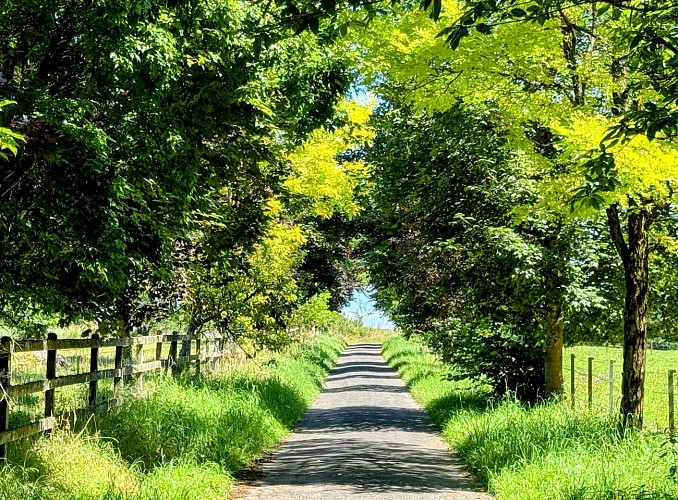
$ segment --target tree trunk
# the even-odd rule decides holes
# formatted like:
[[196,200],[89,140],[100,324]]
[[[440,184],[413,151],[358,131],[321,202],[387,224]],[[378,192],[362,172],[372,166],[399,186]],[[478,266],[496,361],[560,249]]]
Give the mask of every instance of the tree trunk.
[[622,379],[622,396],[620,410],[622,427],[642,428],[647,331],[647,319],[649,288],[649,230],[655,215],[648,209],[632,206],[628,218],[628,245],[624,239],[618,213],[617,205],[607,208],[609,226],[612,238],[624,264],[625,282],[624,339],[624,361]]
[[561,315],[560,306],[547,313],[545,328],[545,371],[544,375],[545,387],[545,397],[560,396],[563,391],[562,364],[563,336],[564,327]]

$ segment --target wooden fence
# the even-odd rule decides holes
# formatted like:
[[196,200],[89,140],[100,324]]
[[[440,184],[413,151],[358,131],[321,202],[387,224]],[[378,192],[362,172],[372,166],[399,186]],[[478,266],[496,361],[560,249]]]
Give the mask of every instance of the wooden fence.
[[[113,379],[113,402],[117,401],[121,384],[133,380],[141,386],[143,373],[166,369],[176,373],[193,365],[199,376],[203,364],[223,358],[226,354],[225,347],[228,340],[224,337],[205,337],[174,334],[125,338],[100,339],[97,334],[85,339],[58,339],[56,334],[50,333],[45,341],[31,340],[15,341],[9,337],[1,337],[0,342],[0,461],[5,462],[6,444],[33,435],[52,430],[57,424],[59,415],[55,415],[55,389],[62,387],[88,384],[88,405],[76,411],[94,413],[102,405],[97,405],[98,381]],[[12,361],[16,353],[46,353],[44,378],[20,384],[12,384]],[[17,398],[41,392],[44,396],[44,417],[20,427],[11,428],[11,402]],[[60,350],[89,350],[90,365],[88,372],[57,376],[58,354]],[[100,348],[115,348],[114,368],[99,369]],[[145,362],[144,349],[152,345],[156,348],[151,359]],[[163,356],[163,347],[170,346],[167,355]],[[193,343],[195,351],[191,353]]]

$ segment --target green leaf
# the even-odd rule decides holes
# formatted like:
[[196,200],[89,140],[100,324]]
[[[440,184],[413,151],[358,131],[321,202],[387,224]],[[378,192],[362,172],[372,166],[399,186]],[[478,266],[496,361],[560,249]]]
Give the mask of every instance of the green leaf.
[[649,141],[653,141],[656,137],[657,134],[662,128],[663,127],[661,122],[652,122],[646,131],[646,135]]
[[485,7],[484,3],[480,2],[475,5],[475,6],[473,10],[474,18],[476,20],[482,16],[484,12],[485,8]]
[[254,41],[253,48],[256,59],[257,58],[261,55],[262,49],[262,36],[257,36]]
[[510,15],[515,18],[523,18],[527,15],[526,11],[520,8],[515,8],[510,11]]
[[632,40],[630,44],[630,49],[633,49],[638,46],[639,43],[643,40],[644,36],[644,32],[640,31],[636,35]]
[[308,25],[311,31],[316,34],[318,33],[320,24],[320,20],[318,16],[313,16],[315,17],[310,18],[308,22]]
[[598,16],[602,16],[603,15],[611,8],[611,4],[607,3],[605,3],[602,7],[598,8],[597,13]]
[[452,32],[457,28],[453,26],[449,26],[451,27],[447,27],[436,34],[435,38],[438,38],[449,35]]
[[321,0],[321,5],[324,11],[333,16],[336,12],[336,0]]
[[491,32],[491,27],[488,25],[484,23],[480,23],[475,26],[476,30],[480,33],[483,34],[487,34]]
[[304,20],[301,20],[297,22],[295,31],[294,32],[294,36],[299,35],[305,31],[309,26],[309,22]]
[[467,13],[461,18],[460,23],[463,26],[470,26],[474,24],[474,20],[471,14]]
[[437,21],[439,18],[441,13],[442,7],[442,0],[433,0],[433,10],[431,16],[433,20]]

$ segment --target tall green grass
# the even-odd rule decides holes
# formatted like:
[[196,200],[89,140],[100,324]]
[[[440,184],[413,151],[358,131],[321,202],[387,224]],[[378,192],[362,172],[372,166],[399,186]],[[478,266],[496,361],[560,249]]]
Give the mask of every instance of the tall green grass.
[[143,394],[126,400],[121,407],[108,414],[102,414],[74,431],[60,431],[45,439],[11,449],[10,465],[0,471],[0,498],[36,500],[190,500],[227,498],[233,483],[233,473],[252,464],[287,434],[321,389],[324,378],[345,345],[337,336],[322,336],[307,345],[295,347],[280,354],[267,354],[254,361],[233,362],[201,379],[158,377],[146,379]]
[[416,400],[426,408],[448,442],[462,456],[469,466],[498,498],[514,500],[541,499],[607,499],[678,499],[678,484],[671,476],[671,467],[676,464],[677,449],[661,435],[632,432],[621,436],[614,422],[599,415],[571,411],[564,403],[547,403],[529,407],[512,400],[493,401],[488,388],[459,377],[452,368],[445,366],[418,343],[397,337],[385,341],[383,352],[388,362],[400,372]]

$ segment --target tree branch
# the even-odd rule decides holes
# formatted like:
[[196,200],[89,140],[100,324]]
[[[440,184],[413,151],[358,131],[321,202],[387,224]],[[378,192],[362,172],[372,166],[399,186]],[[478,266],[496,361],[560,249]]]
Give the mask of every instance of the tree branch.
[[618,206],[616,203],[611,205],[606,209],[610,234],[615,247],[625,266],[627,266],[629,259],[629,249],[623,235],[619,214]]

